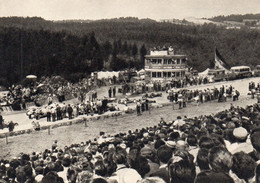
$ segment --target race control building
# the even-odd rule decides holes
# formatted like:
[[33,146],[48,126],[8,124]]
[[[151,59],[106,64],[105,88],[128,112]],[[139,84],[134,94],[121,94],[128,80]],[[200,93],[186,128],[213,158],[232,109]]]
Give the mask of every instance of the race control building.
[[170,48],[166,50],[152,50],[150,51],[150,55],[146,55],[145,58],[145,79],[148,80],[160,80],[164,81],[167,80],[180,79],[184,78],[188,71],[187,60],[187,56],[185,55],[178,55],[174,54],[174,49]]

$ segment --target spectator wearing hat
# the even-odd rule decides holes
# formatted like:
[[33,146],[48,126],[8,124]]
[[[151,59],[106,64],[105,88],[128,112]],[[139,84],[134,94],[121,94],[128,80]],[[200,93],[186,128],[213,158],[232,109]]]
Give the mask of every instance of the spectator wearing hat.
[[233,154],[237,152],[242,151],[246,153],[253,151],[253,148],[251,144],[247,142],[248,133],[246,129],[242,127],[238,127],[233,130],[233,134],[234,140],[235,142],[230,145],[227,144],[226,146],[229,151]]

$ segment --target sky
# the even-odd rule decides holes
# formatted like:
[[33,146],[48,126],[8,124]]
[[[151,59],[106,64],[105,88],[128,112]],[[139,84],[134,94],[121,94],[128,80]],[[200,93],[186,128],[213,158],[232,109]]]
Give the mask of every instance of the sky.
[[48,20],[86,19],[91,19],[91,20],[112,18],[125,17],[151,18],[156,20],[165,19],[183,19],[188,17],[205,18],[209,18],[220,15],[222,15],[256,13],[260,13],[260,0],[0,0],[0,17],[15,16],[31,17],[34,16],[41,17]]

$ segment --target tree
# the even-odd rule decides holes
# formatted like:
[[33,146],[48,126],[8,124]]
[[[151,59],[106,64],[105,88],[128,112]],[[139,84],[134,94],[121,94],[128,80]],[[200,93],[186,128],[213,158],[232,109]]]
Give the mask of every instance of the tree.
[[135,42],[132,48],[132,55],[135,57],[137,55],[138,51],[137,44],[136,46]]
[[114,71],[117,71],[122,70],[128,67],[127,63],[122,59],[118,58],[118,57],[113,55],[112,58],[112,60],[110,64],[110,68]]
[[128,56],[129,52],[129,47],[127,43],[127,41],[125,41],[122,47],[122,50],[123,54],[127,54]]
[[141,59],[140,67],[143,68],[144,68],[145,62],[145,55],[147,54],[147,50],[144,44],[143,44],[141,48],[140,49],[140,61]]

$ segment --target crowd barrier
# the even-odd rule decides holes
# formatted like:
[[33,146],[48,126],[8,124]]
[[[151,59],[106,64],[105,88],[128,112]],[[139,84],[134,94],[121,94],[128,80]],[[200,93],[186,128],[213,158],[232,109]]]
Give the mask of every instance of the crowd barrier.
[[[94,116],[81,116],[78,118],[70,120],[63,122],[57,123],[53,123],[49,125],[47,125],[41,126],[41,130],[46,130],[50,131],[52,129],[57,128],[63,126],[69,126],[73,124],[85,123],[85,127],[87,122],[95,120],[98,120],[102,118],[105,119],[103,118],[115,117],[119,116],[123,114],[123,111],[117,111],[115,112],[111,112],[111,113]],[[36,131],[32,128],[28,129],[18,130],[16,130],[12,132],[1,133],[0,136],[0,138],[7,138],[13,136],[17,136],[19,135],[33,133],[31,132]]]
[[2,105],[1,107],[4,113],[5,112],[9,112],[13,111],[12,107],[9,105]]
[[[122,115],[124,114],[128,114],[135,113],[136,111],[135,106],[134,108],[130,108],[126,111],[117,111],[109,113],[101,114],[102,115],[86,116],[79,116],[78,118],[70,120],[63,122],[51,123],[53,124],[41,126],[41,130],[48,130],[48,133],[50,133],[50,130],[56,128],[63,126],[69,126],[73,124],[85,123],[85,127],[87,123],[88,122],[90,121],[104,119],[114,117],[117,121],[117,117]],[[13,132],[0,133],[0,138],[6,138],[13,136],[17,136],[19,135],[33,133],[31,132],[36,131],[32,128],[28,129],[18,130],[14,130]],[[157,104],[155,105],[150,107],[150,109],[153,108],[161,108],[163,107],[172,105],[172,103],[168,102],[166,103]],[[7,142],[9,141],[7,140],[6,140]]]

